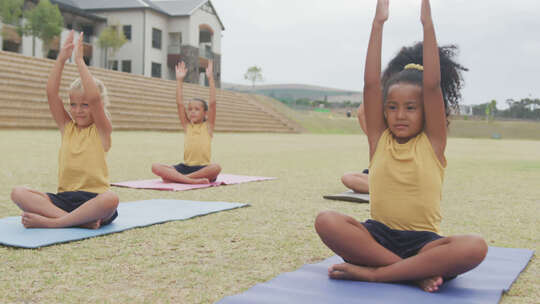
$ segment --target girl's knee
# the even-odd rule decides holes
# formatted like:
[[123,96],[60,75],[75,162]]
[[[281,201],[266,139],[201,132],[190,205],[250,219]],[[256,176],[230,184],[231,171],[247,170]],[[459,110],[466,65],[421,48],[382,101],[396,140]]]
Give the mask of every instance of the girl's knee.
[[161,165],[157,163],[153,163],[155,164],[152,164],[151,169],[154,174],[156,174],[161,170],[159,170],[161,166]]
[[222,169],[220,165],[215,163],[211,163],[213,164],[210,164],[210,167],[217,173],[221,172]]
[[115,193],[111,191],[107,191],[107,192],[101,194],[106,209],[113,210],[115,210],[117,207],[119,203],[119,198],[116,193]]
[[466,235],[464,236],[460,236],[458,242],[461,254],[463,260],[470,264],[475,266],[481,263],[484,259],[487,253],[488,249],[487,243],[485,241],[481,236],[475,235]]
[[21,186],[17,186],[12,189],[11,196],[12,201],[17,202],[18,202],[24,199],[25,195],[26,195],[29,193],[29,189],[25,187]]
[[480,236],[476,235],[470,235],[469,237],[468,235],[469,249],[469,256],[472,261],[476,261],[478,264],[483,261],[486,255],[488,250],[488,246],[484,239]]
[[348,173],[344,174],[341,178],[341,180],[344,185],[348,185],[349,183],[350,175],[351,174]]
[[325,231],[326,230],[331,229],[332,226],[336,224],[343,215],[340,214],[334,211],[322,211],[316,217],[314,225],[317,232]]

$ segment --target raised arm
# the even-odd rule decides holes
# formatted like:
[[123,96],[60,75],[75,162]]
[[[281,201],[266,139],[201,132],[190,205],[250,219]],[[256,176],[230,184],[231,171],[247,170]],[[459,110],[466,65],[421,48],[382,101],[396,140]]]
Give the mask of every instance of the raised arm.
[[423,25],[424,36],[423,49],[423,66],[424,64],[423,87],[424,113],[425,117],[425,131],[433,147],[436,154],[440,160],[444,160],[444,151],[446,146],[447,136],[447,127],[446,114],[441,86],[440,61],[439,54],[431,12],[430,4],[429,0],[422,0],[421,11],[421,21]]
[[179,119],[184,130],[185,130],[188,122],[186,115],[183,99],[183,83],[184,79],[187,74],[187,70],[183,61],[175,66],[176,72],[177,85],[176,94],[176,100]]
[[357,115],[360,126],[363,131],[366,135],[368,134],[367,130],[365,114],[364,104],[362,103],[359,107],[357,111]]
[[364,77],[364,97],[366,124],[368,133],[367,133],[370,149],[370,160],[374,153],[379,139],[386,128],[383,111],[383,101],[381,79],[381,57],[382,41],[383,25],[388,18],[389,6],[389,0],[378,0],[377,3],[376,13],[372,24],[372,28],[366,58]]
[[62,72],[66,61],[71,57],[74,48],[73,39],[74,34],[72,30],[64,43],[49,75],[46,89],[49,107],[52,115],[62,135],[65,126],[71,119],[68,113],[65,109],[59,93]]
[[209,83],[210,94],[209,98],[208,111],[207,115],[208,119],[209,129],[210,135],[213,136],[214,126],[215,128],[216,110],[216,91],[213,70],[213,61],[209,59],[207,70],[206,68],[206,73]]
[[111,142],[112,124],[105,112],[104,106],[99,89],[96,84],[83,58],[83,33],[81,32],[78,39],[75,54],[75,61],[79,72],[84,93],[83,99],[87,102],[95,125],[101,138],[104,150],[107,151],[110,149]]

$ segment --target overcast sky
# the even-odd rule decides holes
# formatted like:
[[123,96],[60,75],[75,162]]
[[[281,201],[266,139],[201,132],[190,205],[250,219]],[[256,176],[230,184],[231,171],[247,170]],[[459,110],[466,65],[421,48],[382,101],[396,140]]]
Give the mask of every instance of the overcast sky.
[[[249,84],[242,77],[248,67],[256,65],[263,68],[264,84],[293,83],[317,85],[342,89],[362,90],[364,64],[371,23],[375,10],[376,0],[212,0],[225,28],[222,39],[222,81],[244,84]],[[496,98],[500,107],[507,98],[540,97],[540,0],[432,0],[432,10],[439,44],[457,44],[461,50],[457,60],[471,71],[465,73],[465,87],[463,91],[463,104],[479,104]],[[422,40],[422,28],[419,20],[421,0],[390,0],[390,17],[385,26],[383,40],[383,68],[402,46]]]

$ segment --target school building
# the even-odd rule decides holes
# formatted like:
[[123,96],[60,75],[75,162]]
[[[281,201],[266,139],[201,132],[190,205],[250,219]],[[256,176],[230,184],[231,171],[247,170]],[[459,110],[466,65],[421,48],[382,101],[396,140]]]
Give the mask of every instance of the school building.
[[[37,39],[34,44],[31,37],[18,35],[14,25],[0,24],[6,30],[0,42],[1,50],[16,52],[28,56],[56,58],[62,44],[71,29],[84,33],[84,56],[88,65],[147,76],[175,80],[175,64],[181,60],[187,64],[188,72],[185,82],[203,85],[207,85],[205,70],[210,59],[214,61],[214,75],[217,87],[221,87],[221,43],[222,33],[225,29],[211,1],[207,0],[49,0],[58,6],[64,19],[64,29],[59,38],[51,43],[47,55],[42,52],[43,43]],[[98,46],[98,36],[106,26],[120,26],[128,41],[115,53],[105,51]],[[35,5],[39,0],[27,0],[24,5],[27,10]]]

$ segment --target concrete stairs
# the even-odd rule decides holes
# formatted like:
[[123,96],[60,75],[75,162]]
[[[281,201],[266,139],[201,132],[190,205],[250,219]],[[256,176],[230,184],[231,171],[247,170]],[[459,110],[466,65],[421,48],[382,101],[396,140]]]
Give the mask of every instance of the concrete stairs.
[[[126,73],[90,67],[92,74],[104,82],[108,90],[111,104],[109,108],[112,118],[113,128],[117,130],[151,130],[178,131],[182,128],[178,118],[175,99],[176,82]],[[50,70],[54,62],[53,60],[28,57],[9,52],[0,51],[0,128],[56,128],[48,107],[45,88]],[[217,100],[216,132],[259,132],[292,133],[301,131],[297,124],[266,103],[260,102],[257,96],[217,89]],[[66,63],[62,78],[60,94],[66,105],[69,100],[67,90],[70,83],[79,76],[75,64]],[[185,101],[196,97],[208,100],[210,90],[206,87],[185,83],[184,88]]]

